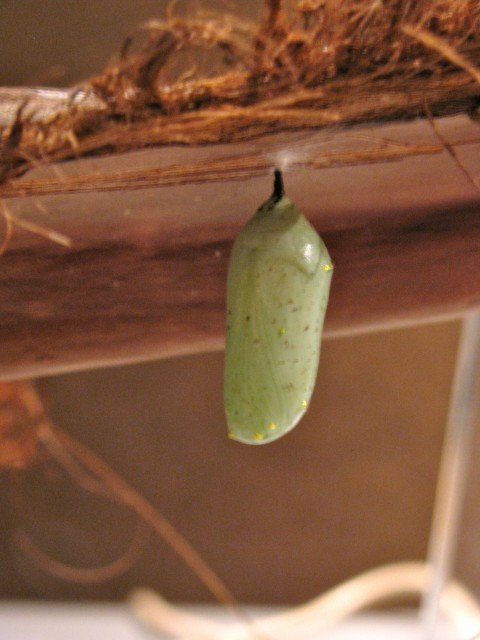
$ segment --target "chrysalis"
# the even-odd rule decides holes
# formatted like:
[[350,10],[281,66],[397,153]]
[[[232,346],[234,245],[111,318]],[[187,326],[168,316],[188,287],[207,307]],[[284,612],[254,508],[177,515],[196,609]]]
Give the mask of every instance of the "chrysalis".
[[328,298],[333,267],[327,248],[314,229],[291,201],[284,194],[281,171],[276,170],[274,181],[274,190],[270,199],[262,205],[240,233],[233,246],[228,273],[226,342],[224,399],[229,435],[232,439],[251,444],[261,444],[273,441],[289,431],[296,425],[307,409],[315,383],[319,358],[321,335]]

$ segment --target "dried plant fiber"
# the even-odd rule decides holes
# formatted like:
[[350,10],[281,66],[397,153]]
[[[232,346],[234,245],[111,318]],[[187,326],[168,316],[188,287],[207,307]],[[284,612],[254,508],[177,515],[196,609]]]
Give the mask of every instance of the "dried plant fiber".
[[261,24],[251,24],[227,14],[200,14],[187,18],[176,17],[173,10],[163,19],[150,21],[129,37],[117,59],[94,77],[69,90],[0,89],[0,179],[7,180],[23,173],[33,164],[103,153],[113,153],[155,145],[182,144],[191,145],[233,141],[285,130],[330,127],[424,116],[426,104],[433,117],[464,112],[475,114],[480,94],[480,3],[476,0],[299,0],[288,3],[278,0],[264,0]]

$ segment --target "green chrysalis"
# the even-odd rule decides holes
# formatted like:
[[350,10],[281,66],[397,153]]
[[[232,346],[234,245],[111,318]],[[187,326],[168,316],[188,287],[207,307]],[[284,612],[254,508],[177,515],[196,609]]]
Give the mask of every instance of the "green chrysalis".
[[290,431],[298,422],[307,409],[315,383],[319,359],[321,335],[328,298],[333,266],[326,246],[314,229],[292,202],[284,194],[281,171],[276,170],[274,181],[274,190],[270,199],[262,205],[239,234],[233,246],[228,273],[227,300],[227,318],[224,397],[229,435],[232,439],[251,444],[261,444],[273,441]]

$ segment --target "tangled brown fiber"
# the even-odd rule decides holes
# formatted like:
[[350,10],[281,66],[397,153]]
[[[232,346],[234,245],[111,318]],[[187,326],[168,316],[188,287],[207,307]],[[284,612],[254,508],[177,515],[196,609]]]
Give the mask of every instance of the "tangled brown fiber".
[[204,14],[182,19],[169,11],[164,19],[149,21],[126,41],[119,57],[99,74],[69,91],[0,90],[0,175],[5,179],[25,172],[33,161],[48,162],[95,153],[111,153],[154,145],[229,142],[278,131],[410,118],[423,115],[426,102],[433,116],[475,111],[480,95],[478,68],[480,64],[480,4],[475,0],[294,0],[264,0],[263,17],[259,25],[241,21],[236,16]]
[[[228,588],[178,530],[138,492],[132,487],[101,458],[56,426],[47,415],[41,398],[32,383],[25,381],[0,382],[0,472],[22,472],[46,458],[56,461],[71,477],[78,487],[94,494],[105,496],[114,502],[128,508],[138,517],[139,521],[149,527],[172,548],[217,600],[231,609],[240,620],[251,627],[251,621],[239,606],[235,598]],[[121,559],[97,569],[79,569],[62,564],[41,551],[22,532],[17,541],[21,548],[40,568],[63,579],[90,583],[110,578],[125,571],[134,560],[141,550],[138,538],[134,538],[133,545]]]

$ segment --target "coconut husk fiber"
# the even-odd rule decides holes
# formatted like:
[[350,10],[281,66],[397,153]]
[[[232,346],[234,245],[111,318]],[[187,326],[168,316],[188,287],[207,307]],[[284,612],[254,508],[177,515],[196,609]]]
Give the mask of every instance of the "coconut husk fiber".
[[102,71],[69,90],[0,89],[0,178],[5,182],[25,173],[31,166],[88,155],[116,153],[154,145],[184,144],[189,145],[236,141],[278,131],[345,126],[360,123],[424,117],[426,108],[435,117],[463,112],[475,114],[480,95],[480,4],[475,0],[299,0],[288,3],[278,0],[264,0],[263,17],[259,24],[245,22],[232,15],[199,13],[189,18],[175,16],[173,9],[162,19],[152,20],[135,31],[123,46],[117,58]]

